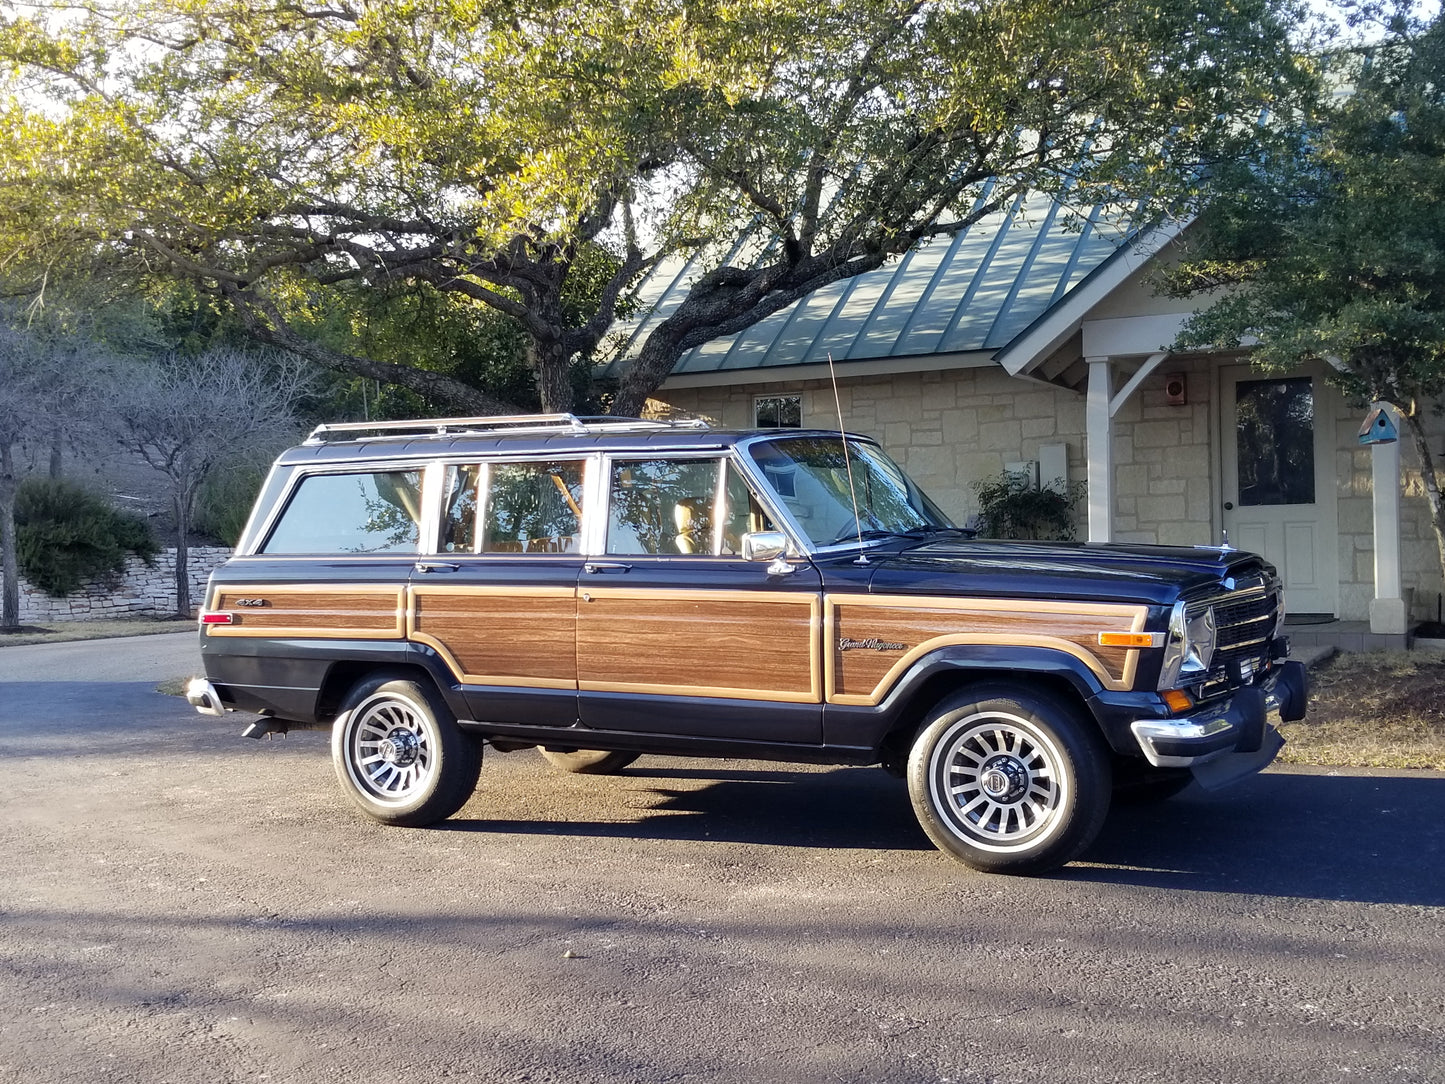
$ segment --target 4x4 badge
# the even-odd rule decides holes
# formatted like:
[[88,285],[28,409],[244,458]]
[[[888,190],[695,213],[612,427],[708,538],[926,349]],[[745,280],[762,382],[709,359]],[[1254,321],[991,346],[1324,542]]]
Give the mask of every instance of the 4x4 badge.
[[855,640],[847,638],[841,638],[838,643],[838,651],[846,651],[863,649],[880,651],[897,651],[906,649],[907,645],[903,643],[883,641],[876,638],[872,638],[864,640]]

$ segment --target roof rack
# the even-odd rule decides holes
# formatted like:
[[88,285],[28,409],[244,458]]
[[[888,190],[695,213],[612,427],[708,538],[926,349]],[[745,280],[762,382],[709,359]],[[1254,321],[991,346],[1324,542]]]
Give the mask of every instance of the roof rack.
[[322,444],[334,439],[357,438],[364,434],[374,434],[379,438],[436,437],[467,434],[525,434],[552,433],[582,435],[594,433],[681,429],[709,429],[703,420],[668,421],[608,416],[578,416],[568,413],[545,414],[351,423],[331,423],[318,425],[303,442],[308,445]]

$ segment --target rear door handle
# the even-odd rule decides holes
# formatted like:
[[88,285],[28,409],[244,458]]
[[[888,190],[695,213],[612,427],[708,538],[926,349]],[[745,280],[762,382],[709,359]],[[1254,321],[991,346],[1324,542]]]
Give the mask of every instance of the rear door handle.
[[631,571],[632,565],[620,562],[586,562],[584,566],[584,571],[589,574],[624,573]]
[[417,562],[414,569],[419,573],[447,573],[459,571],[460,566],[454,563],[440,562]]

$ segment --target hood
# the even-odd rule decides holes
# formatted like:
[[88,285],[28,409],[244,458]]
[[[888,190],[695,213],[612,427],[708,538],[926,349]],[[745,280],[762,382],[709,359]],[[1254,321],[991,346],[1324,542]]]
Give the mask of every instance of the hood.
[[1254,553],[1210,547],[1176,547],[1088,543],[1048,543],[987,540],[941,539],[894,554],[868,554],[874,569],[869,588],[874,593],[965,595],[979,597],[1027,597],[1171,605],[1179,599],[1208,589],[1227,579],[1274,573],[1274,568]]

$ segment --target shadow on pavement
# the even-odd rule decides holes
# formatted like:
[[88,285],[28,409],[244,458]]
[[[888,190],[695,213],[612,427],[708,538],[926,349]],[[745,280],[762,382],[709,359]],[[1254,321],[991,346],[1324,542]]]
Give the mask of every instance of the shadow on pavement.
[[[1116,806],[1099,837],[1081,859],[1053,876],[1065,880],[1223,893],[1432,906],[1445,905],[1445,776],[1378,776],[1268,773],[1213,795],[1192,789],[1176,799],[1153,806]],[[454,819],[436,827],[441,830],[755,843],[782,846],[919,851],[932,847],[913,817],[904,785],[877,769],[842,768],[824,772],[683,769],[637,767],[596,784],[652,794],[652,804],[623,821],[567,820]],[[668,788],[668,779],[711,781],[696,789]]]
[[1066,868],[1061,877],[1110,883],[1315,899],[1436,906],[1445,905],[1445,778],[1434,774],[1375,776],[1352,774],[1267,773],[1213,795],[1191,789],[1175,800],[1153,806],[1116,808],[1082,862]]

